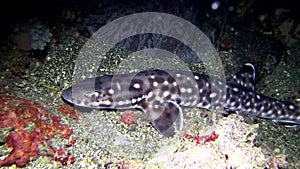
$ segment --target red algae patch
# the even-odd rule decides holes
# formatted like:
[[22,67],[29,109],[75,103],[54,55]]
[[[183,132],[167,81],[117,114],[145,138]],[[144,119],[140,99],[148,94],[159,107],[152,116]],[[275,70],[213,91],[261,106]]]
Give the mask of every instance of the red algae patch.
[[5,160],[1,160],[0,162],[0,166],[10,165],[14,163],[19,167],[24,167],[28,162],[29,164],[30,158],[37,158],[39,154],[38,142],[34,140],[36,139],[36,138],[28,132],[26,131],[21,130],[17,132],[11,132],[6,138],[6,142],[8,147],[12,147],[13,149]]
[[218,138],[218,134],[217,136],[214,130],[209,136],[194,136],[187,134],[183,134],[183,138],[189,140],[194,141],[198,144],[207,142],[214,141]]
[[79,117],[77,116],[81,114],[81,112],[77,110],[73,107],[70,106],[66,104],[64,104],[60,106],[56,109],[63,114],[61,115],[65,115],[64,116],[74,120],[78,121]]
[[[54,136],[68,141],[73,132],[66,124],[62,124],[60,118],[51,114],[40,105],[29,100],[24,99],[11,96],[4,95],[0,95],[0,127],[4,129],[8,129],[10,132],[5,139],[7,147],[12,148],[12,150],[6,158],[0,161],[0,167],[5,166],[9,166],[15,163],[17,167],[23,167],[28,164],[31,160],[35,160],[41,155],[45,155],[51,157],[56,161],[60,162],[64,165],[66,164],[66,160],[61,160],[61,155],[68,160],[70,160],[69,163],[73,163],[74,159],[69,153],[66,154],[64,150],[60,148],[56,149],[51,146],[51,140]],[[39,146],[47,147],[47,154],[41,154]],[[71,139],[70,144],[75,143],[75,141]]]

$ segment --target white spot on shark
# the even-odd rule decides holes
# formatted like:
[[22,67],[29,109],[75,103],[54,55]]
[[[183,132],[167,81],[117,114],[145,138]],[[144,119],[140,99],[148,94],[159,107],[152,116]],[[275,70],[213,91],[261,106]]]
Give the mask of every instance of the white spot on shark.
[[165,91],[163,94],[163,97],[166,97],[171,94],[170,93],[169,91]]
[[133,86],[135,89],[139,89],[141,86],[139,83],[135,83]]
[[188,93],[192,93],[192,88],[187,88],[186,91]]
[[114,94],[114,90],[113,89],[109,89],[108,92],[109,94],[113,95]]
[[208,96],[211,98],[213,98],[217,96],[217,94],[216,93],[212,93]]
[[180,88],[180,92],[185,93],[186,91],[186,89],[184,88]]

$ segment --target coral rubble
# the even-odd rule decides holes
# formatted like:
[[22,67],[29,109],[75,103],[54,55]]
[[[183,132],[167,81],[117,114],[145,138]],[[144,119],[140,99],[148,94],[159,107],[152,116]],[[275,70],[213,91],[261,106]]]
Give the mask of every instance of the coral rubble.
[[[158,156],[150,160],[147,164],[147,168],[154,168],[159,165],[162,168],[247,168],[250,166],[254,168],[263,168],[267,165],[267,161],[260,148],[254,146],[253,141],[255,137],[255,131],[257,126],[252,126],[243,122],[243,118],[239,116],[234,114],[227,117],[221,119],[216,126],[215,134],[218,136],[215,141],[210,140],[203,143],[198,142],[194,143],[189,141],[183,141],[181,146],[179,146],[178,150],[174,152],[169,152],[160,156]],[[213,133],[211,137],[215,137]]]

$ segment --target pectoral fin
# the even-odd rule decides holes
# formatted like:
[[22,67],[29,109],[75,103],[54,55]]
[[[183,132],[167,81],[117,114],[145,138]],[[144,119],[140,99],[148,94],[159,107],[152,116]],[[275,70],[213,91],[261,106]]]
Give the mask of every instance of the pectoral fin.
[[[183,117],[181,108],[176,102],[170,101],[166,101],[162,103],[158,104],[160,102],[158,101],[148,102],[148,107],[145,108],[144,111],[148,117],[154,127],[161,133],[165,136],[167,137],[172,136],[174,135],[176,130],[179,131],[183,130],[182,129],[183,123]],[[150,104],[152,103],[157,103],[155,104]]]

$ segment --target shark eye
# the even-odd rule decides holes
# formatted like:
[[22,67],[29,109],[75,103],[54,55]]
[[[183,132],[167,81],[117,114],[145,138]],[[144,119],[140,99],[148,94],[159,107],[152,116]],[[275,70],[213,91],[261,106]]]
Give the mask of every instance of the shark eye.
[[84,96],[89,98],[93,101],[97,101],[99,98],[100,97],[100,93],[98,92],[94,91],[86,94],[84,94],[86,95]]

